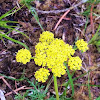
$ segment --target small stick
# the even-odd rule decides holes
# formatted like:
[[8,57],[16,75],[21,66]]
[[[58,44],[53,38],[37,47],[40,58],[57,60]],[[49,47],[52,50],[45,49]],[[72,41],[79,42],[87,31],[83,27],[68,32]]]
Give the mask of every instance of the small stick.
[[53,13],[56,14],[64,12],[68,10],[70,10],[82,4],[83,3],[84,3],[88,0],[81,0],[79,3],[69,8],[68,8],[61,10],[54,10],[46,11],[40,10],[34,7],[33,7],[38,13],[47,14]]
[[56,25],[54,29],[55,31],[56,29],[62,20],[68,13],[70,10],[67,10],[59,20]]
[[[9,89],[13,90],[12,89],[8,82],[3,78],[2,79],[4,82],[9,88]],[[15,91],[11,91],[14,92],[15,94],[19,94]]]
[[[17,91],[25,89],[33,89],[33,87],[29,87],[23,86],[14,90],[13,91],[17,92]],[[7,96],[13,93],[11,92],[8,93],[4,95]]]
[[4,76],[0,76],[0,79],[4,78]]
[[80,1],[79,3],[69,8],[62,16],[57,23],[54,29],[55,31],[56,29],[62,20],[69,12],[69,11],[78,6],[82,4],[83,2],[84,1]]
[[[16,92],[25,88],[25,86],[23,86],[14,90],[12,91]],[[11,92],[8,93],[4,95],[7,96],[13,93]]]
[[17,83],[15,79],[15,87],[17,90]]
[[[65,18],[65,17],[62,19],[67,20],[71,20],[71,18]],[[54,19],[55,16],[46,16],[49,17],[53,17]],[[61,18],[57,16],[55,17],[57,18]]]

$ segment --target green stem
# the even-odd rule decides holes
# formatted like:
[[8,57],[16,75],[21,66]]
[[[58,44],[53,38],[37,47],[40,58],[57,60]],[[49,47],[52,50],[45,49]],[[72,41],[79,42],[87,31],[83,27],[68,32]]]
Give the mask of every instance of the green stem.
[[32,57],[30,58],[33,59],[36,57],[34,56]]
[[89,79],[90,73],[88,73],[88,85],[87,83],[88,87],[89,96],[89,100],[91,100],[91,95],[90,84],[90,80]]
[[92,38],[88,43],[89,44],[90,44],[96,41],[98,38],[100,34],[99,32],[100,28],[100,24],[95,34]]
[[78,49],[76,45],[74,45],[73,49],[76,50]]
[[56,94],[56,100],[59,100],[58,88],[57,83],[57,77],[53,75],[54,79],[54,86]]

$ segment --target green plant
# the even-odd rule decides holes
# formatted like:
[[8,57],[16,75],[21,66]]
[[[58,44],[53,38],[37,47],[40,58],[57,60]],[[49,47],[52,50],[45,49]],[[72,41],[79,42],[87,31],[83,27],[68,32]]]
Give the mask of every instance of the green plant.
[[[79,43],[77,45],[77,42],[74,49],[73,46],[72,46],[68,44],[67,45],[60,39],[55,39],[51,32],[46,31],[46,32],[42,32],[47,34],[45,35],[40,35],[39,43],[35,46],[36,53],[35,57],[31,57],[26,56],[29,55],[25,52],[22,51],[20,54],[21,56],[16,57],[17,62],[21,62],[21,63],[25,64],[31,60],[29,59],[34,59],[35,63],[40,66],[42,66],[43,67],[39,70],[35,72],[35,78],[40,82],[46,82],[46,79],[47,81],[49,74],[50,76],[49,71],[53,73],[54,86],[56,95],[56,98],[53,97],[55,96],[52,96],[48,99],[46,100],[73,100],[75,89],[74,91],[74,87],[75,85],[80,86],[86,86],[88,87],[89,95],[89,99],[91,99],[91,89],[90,91],[91,86],[100,87],[100,85],[91,85],[90,82],[90,77],[89,75],[91,71],[89,71],[79,76],[80,77],[73,78],[73,76],[76,70],[80,70],[82,65],[82,62],[80,58],[77,59],[74,57],[73,56],[76,50],[78,49],[82,51],[82,53],[88,50],[88,44],[83,40]],[[24,99],[31,100],[44,100],[48,91],[49,85],[50,87],[51,82],[47,84],[47,85],[46,89],[45,86],[41,85],[40,84],[40,83],[33,81],[28,81],[30,80],[24,77],[24,76],[19,79],[16,79],[0,74],[1,75],[9,79],[18,81],[27,80],[27,81],[33,89],[29,89],[23,94],[19,94],[15,96],[15,99],[20,100],[26,100]],[[0,37],[1,35],[1,40],[3,37],[12,41],[16,43],[20,44],[26,48],[27,49],[21,49],[24,50],[28,49],[27,52],[28,52],[29,49],[25,44],[11,38],[7,35],[13,30],[20,32],[14,28],[17,26],[10,26],[6,24],[9,23],[16,23],[18,22],[10,21],[3,21],[2,18],[5,18],[1,16],[0,24],[0,26],[11,30],[6,33],[4,33],[1,29]],[[57,84],[57,77],[60,77],[66,73],[64,72],[67,72],[69,80],[62,85],[66,87],[65,88],[61,96],[59,96],[58,89],[59,86],[61,86]],[[35,10],[30,4],[33,0],[23,0],[22,3],[26,4],[26,5],[31,12],[32,14],[35,18],[42,30],[43,31],[45,31],[44,30],[39,21],[39,19],[38,15]],[[93,38],[89,41],[89,44],[95,44],[97,47],[99,51],[100,49],[99,50],[100,43],[100,34],[99,32],[100,28],[100,24],[96,33]],[[88,76],[88,84],[75,84],[74,81],[86,75],[87,74]],[[72,86],[71,87],[72,92],[71,97],[67,98],[67,94],[66,93],[68,86]],[[84,12],[84,15],[88,16],[89,13],[90,13],[88,9],[87,12]],[[71,74],[68,66],[70,66],[70,69],[73,70],[73,73]],[[87,18],[87,22],[85,26],[85,31],[88,23],[88,17]],[[13,14],[7,12],[7,16],[6,14],[5,17],[11,15],[9,14]],[[89,3],[94,3],[94,0],[90,0]],[[27,37],[26,35],[21,32],[21,34]],[[99,100],[100,96],[96,99]],[[41,69],[46,69],[41,71],[40,71]],[[51,34],[48,35],[48,32],[49,33]],[[21,59],[19,58],[24,57]],[[80,41],[79,39],[78,41]]]
[[[87,49],[88,51],[88,44],[83,39],[79,40],[77,40],[76,44],[75,42],[76,46],[75,51],[71,45],[67,44],[62,40],[60,39],[54,38],[54,34],[53,33],[48,31],[44,31],[40,36],[39,41],[35,47],[35,54],[36,52],[34,59],[36,65],[42,66],[43,67],[39,69],[39,70],[35,72],[35,75],[34,75],[37,81],[40,82],[45,83],[48,78],[49,74],[50,76],[50,71],[47,69],[50,69],[53,74],[54,85],[56,96],[56,100],[59,100],[58,87],[57,81],[57,77],[61,77],[61,75],[63,75],[67,72],[69,79],[69,83],[71,84],[72,90],[72,96],[69,98],[66,99],[72,99],[72,98],[74,95],[74,86],[72,76],[70,73],[68,68],[67,65],[71,67],[69,68],[74,71],[79,70],[80,70],[82,65],[82,61],[78,56],[74,57],[73,56],[75,52],[76,48],[82,51],[82,52],[86,52]],[[23,51],[20,57],[19,56],[18,54],[20,50],[19,49],[17,54],[19,58],[19,63],[20,62],[24,64],[25,64],[29,61],[31,57],[30,56],[28,61],[26,58],[27,57],[23,55]],[[65,90],[62,97],[64,98],[63,96],[66,96],[65,92]],[[33,94],[32,97],[34,96],[34,93],[31,94]],[[26,49],[21,49],[21,50],[25,50]],[[25,62],[25,63],[22,62],[22,60]],[[33,83],[32,85],[34,86]],[[67,63],[68,61],[68,65]],[[42,96],[41,99],[42,100]],[[17,61],[17,58],[16,59]]]
[[33,1],[35,0],[19,0],[19,2],[23,4],[27,3],[31,4],[30,3]]
[[[96,5],[97,4],[100,2],[100,0],[88,0],[87,3],[88,4],[89,4],[86,9],[82,14],[83,15],[87,17],[90,15],[90,11],[92,4]],[[94,12],[93,15],[95,15]],[[94,7],[93,9],[95,9]],[[97,13],[97,15],[98,15],[98,14]],[[99,16],[100,16],[100,15],[99,14]]]
[[38,15],[34,8],[30,5],[31,4],[26,3],[27,8],[29,9],[31,13],[34,17],[42,30],[43,32],[44,30],[41,24],[40,24]]
[[40,100],[40,99],[43,100],[46,95],[47,91],[44,91],[44,86],[42,85],[40,86],[37,81],[34,85],[34,81],[32,82],[28,81],[33,88],[34,86],[34,89],[27,90],[27,93],[30,99],[33,100],[37,100],[35,99]]
[[38,82],[32,81],[32,82],[27,79],[27,80],[31,87],[32,85],[33,89],[30,89],[26,90],[26,92],[22,95],[19,94],[15,96],[15,99],[20,100],[25,100],[22,98],[27,98],[27,100],[44,100],[44,99],[46,96],[47,91],[44,91],[44,86],[39,84]]
[[87,25],[89,22],[89,18],[88,18],[90,14],[90,22],[93,35],[92,39],[87,43],[90,44],[96,45],[98,52],[100,52],[100,34],[99,29],[100,31],[100,25],[99,25],[97,30],[95,34],[94,29],[93,17],[91,16],[100,16],[100,15],[93,12],[98,10],[97,9],[93,7],[96,5],[100,2],[100,0],[88,0],[87,3],[88,4],[90,5],[86,8],[86,10],[81,14],[85,16],[86,16],[86,20],[85,29],[84,33],[85,33],[87,26]]
[[[10,23],[19,23],[16,21],[5,21],[4,18],[11,15],[15,13],[19,10],[22,8],[20,8],[16,10],[15,9],[14,7],[13,9],[7,12],[1,16],[0,17],[0,26],[9,30],[7,33],[3,32],[3,30],[0,30],[0,39],[4,42],[3,38],[5,38],[9,40],[19,44],[23,46],[28,49],[30,48],[26,47],[28,46],[23,43],[8,36],[8,34],[14,30],[15,31],[16,31],[21,34],[27,37],[28,39],[29,37],[27,35],[22,32],[18,31],[20,30],[14,29],[18,26],[12,26],[7,24]],[[22,5],[22,7],[23,7],[23,6]],[[16,11],[13,11],[14,10]]]
[[89,44],[97,45],[96,46],[99,53],[100,51],[100,31],[99,33],[100,29],[100,25],[99,25],[97,30],[95,34],[92,38],[88,43]]
[[39,18],[37,13],[35,9],[31,6],[31,2],[35,0],[20,0],[20,3],[27,5],[26,6],[34,17],[40,27],[43,32],[44,30],[40,22],[39,23]]
[[100,100],[100,95],[97,99],[96,97],[96,100]]
[[22,95],[18,93],[17,96],[16,94],[14,99],[17,100],[25,100],[24,95]]

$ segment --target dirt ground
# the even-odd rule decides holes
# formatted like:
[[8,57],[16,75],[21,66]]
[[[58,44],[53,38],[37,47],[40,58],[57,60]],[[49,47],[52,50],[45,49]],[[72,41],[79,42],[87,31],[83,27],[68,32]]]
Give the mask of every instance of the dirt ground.
[[[53,32],[56,38],[62,38],[65,42],[70,44],[71,46],[77,38],[78,36],[81,40],[82,38],[86,41],[89,42],[93,35],[94,35],[92,31],[90,21],[88,24],[85,32],[84,33],[84,29],[86,21],[86,17],[85,17],[78,13],[82,13],[83,9],[84,11],[88,5],[89,4],[83,4],[79,6],[70,11],[66,16],[61,22],[55,31],[54,28],[58,21],[64,13],[65,12],[57,13],[50,13],[46,14],[38,12],[39,20],[45,31],[47,30]],[[25,65],[18,63],[15,58],[16,54],[16,52],[20,49],[24,47],[20,45],[12,42],[11,41],[4,38],[3,37],[4,43],[1,39],[0,42],[0,73],[18,79],[22,76],[24,69],[25,71],[24,75],[31,80],[35,80],[34,76],[34,72],[38,69],[41,67],[35,65],[34,60],[32,60],[28,63]],[[27,7],[23,6],[18,12],[3,19],[6,20],[17,21],[20,23],[16,24],[9,24],[19,26],[15,28],[23,32],[28,36],[29,36],[29,39],[15,31],[13,31],[9,33],[9,37],[13,38],[26,44],[30,49],[33,56],[35,55],[35,46],[38,42],[39,41],[39,37],[42,32],[41,28],[40,28],[35,19],[27,8]],[[89,70],[95,70],[90,72],[90,84],[95,85],[100,85],[100,54],[97,49],[95,45],[90,44],[89,46],[89,50],[85,53],[81,53],[77,51],[76,54],[77,55],[81,57],[83,61],[83,69],[79,71],[76,71],[74,77],[77,77],[86,72]],[[78,3],[78,0],[42,0],[38,1],[39,0],[32,2],[32,6],[33,6],[40,10],[50,11],[51,10],[59,10],[63,9],[68,8],[74,4]],[[20,5],[17,0],[0,0],[0,16],[2,15],[16,6],[16,9],[18,9]],[[75,86],[75,91],[74,100],[89,100],[88,87],[84,86]],[[2,89],[5,93],[11,92],[11,90],[12,88],[12,90],[16,89],[15,82],[6,78],[5,78],[11,87],[11,88],[10,90],[8,87],[2,79],[0,79],[0,89]],[[91,95],[93,99],[96,99],[99,95],[100,97],[100,87],[91,87]],[[82,84],[87,84],[87,76],[85,76],[75,81],[77,85],[78,83]],[[95,33],[100,23],[100,19],[95,20],[97,19],[94,15],[93,17],[94,25],[94,29]],[[60,78],[58,78],[58,83],[62,84],[63,82],[68,81],[68,77],[66,72],[66,74]],[[17,87],[17,88],[23,86],[28,86],[29,84],[25,81],[20,81],[16,83]],[[54,94],[53,93],[54,89],[53,86],[53,81],[49,88],[48,93]],[[14,100],[14,94],[12,94],[7,96],[6,97],[7,100]],[[0,30],[2,30],[6,33],[9,29],[1,28],[0,26]],[[62,93],[63,87],[59,87],[59,92]],[[70,96],[71,90],[67,91],[68,96]],[[96,8],[100,7],[100,4],[94,6]],[[48,83],[44,83],[45,86]],[[19,92],[23,92],[25,91],[21,91]],[[95,9],[94,12],[96,12]]]

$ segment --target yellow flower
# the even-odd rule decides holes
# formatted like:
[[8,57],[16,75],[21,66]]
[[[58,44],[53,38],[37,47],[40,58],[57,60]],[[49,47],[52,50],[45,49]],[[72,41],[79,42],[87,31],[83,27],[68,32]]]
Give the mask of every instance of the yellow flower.
[[39,41],[42,42],[47,42],[48,44],[52,42],[54,39],[54,34],[53,33],[48,31],[45,31],[41,34],[40,35]]
[[71,45],[67,44],[64,46],[65,55],[68,57],[66,58],[70,58],[73,54],[74,56],[75,51],[72,47]]
[[64,41],[59,39],[55,39],[55,40],[51,42],[51,43],[48,47],[47,52],[46,50],[47,57],[46,62],[47,60],[47,65],[49,68],[54,65],[55,66],[58,62],[61,63],[62,63],[67,60],[67,58],[65,54],[64,49],[65,44]]
[[35,47],[35,53],[46,52],[47,48],[48,50],[48,46],[47,42],[42,42],[44,43],[39,42]]
[[66,68],[63,64],[62,62],[62,64],[58,64],[52,67],[52,70],[51,68],[53,75],[54,73],[54,76],[58,77],[62,77],[60,76],[63,75],[66,73]]
[[40,41],[35,47],[35,54],[36,52],[34,60],[36,65],[42,66],[40,65],[45,66],[46,66],[47,62],[46,61],[47,56],[46,52],[48,48],[48,44],[45,42],[41,43]]
[[70,66],[70,69],[73,70],[80,70],[82,65],[82,60],[77,56],[75,57],[71,57],[68,61],[68,66]]
[[88,47],[88,43],[86,42],[82,39],[79,40],[78,39],[76,43],[75,43],[78,49],[84,52],[86,52],[86,50],[90,49]]
[[50,76],[49,70],[48,70],[44,68],[40,68],[39,70],[35,72],[35,77],[37,81],[38,79],[38,82],[46,82],[46,79],[47,81],[49,74]]
[[71,54],[72,56],[75,52],[75,50],[71,48],[73,47],[68,44],[64,44],[66,43],[62,40],[60,39],[54,39],[56,40],[52,41],[50,45],[49,45],[46,54],[47,52],[47,60],[46,58],[48,68],[51,68],[59,63],[62,64],[63,64],[65,60],[66,62],[68,58],[71,57]]
[[76,50],[72,49],[72,46],[68,44],[66,44],[63,40],[55,38],[54,37],[54,41],[53,39],[52,42],[48,44],[48,42],[44,41],[46,42],[39,42],[35,47],[35,52],[36,52],[34,61],[36,62],[34,63],[40,66],[46,66],[51,69],[52,73],[54,73],[55,76],[60,77],[66,73],[66,67],[63,65],[64,61],[68,61],[66,60],[71,57],[73,54],[74,56],[75,51]]
[[18,50],[18,51],[16,55],[16,61],[21,63],[26,64],[28,62],[30,62],[31,56],[31,54],[29,50],[25,49],[22,49]]

